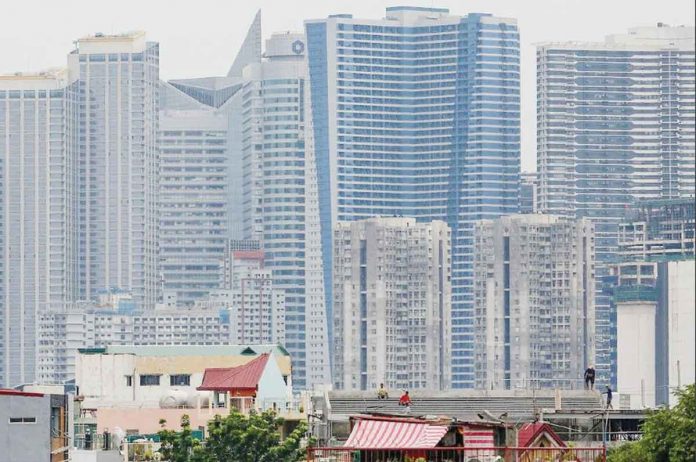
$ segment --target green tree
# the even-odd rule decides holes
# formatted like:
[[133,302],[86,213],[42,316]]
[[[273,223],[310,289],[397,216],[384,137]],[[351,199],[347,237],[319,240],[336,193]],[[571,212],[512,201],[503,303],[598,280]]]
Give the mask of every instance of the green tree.
[[633,443],[628,443],[611,450],[608,455],[608,462],[691,462],[696,460],[696,386],[692,384],[676,392],[679,401],[677,405],[670,409],[662,409],[652,412],[646,419],[642,428],[643,436],[640,441]]
[[297,426],[286,438],[281,440],[280,429],[284,421],[271,410],[261,413],[252,412],[247,416],[233,410],[231,414],[225,417],[217,416],[208,423],[208,436],[203,444],[191,437],[189,421],[182,419],[182,432],[176,432],[163,429],[159,433],[163,443],[160,452],[165,460],[173,462],[297,462],[304,459],[304,447],[302,443],[307,430],[307,424],[301,421]]
[[161,419],[159,423],[162,428],[158,433],[160,438],[161,446],[158,452],[161,454],[163,460],[170,462],[210,462],[199,440],[193,437],[190,425],[190,417],[187,415],[183,415],[180,422],[181,430],[177,431],[166,429],[166,420]]

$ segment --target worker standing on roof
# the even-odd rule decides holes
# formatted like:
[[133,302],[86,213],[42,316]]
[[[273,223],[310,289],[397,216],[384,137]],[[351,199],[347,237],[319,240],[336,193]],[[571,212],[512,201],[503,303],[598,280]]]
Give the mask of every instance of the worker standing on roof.
[[612,389],[607,384],[606,389],[607,390],[601,394],[607,394],[606,401],[606,410],[612,409],[613,411],[612,400]]
[[595,370],[592,364],[586,370],[584,374],[585,388],[585,389],[594,390],[595,374]]

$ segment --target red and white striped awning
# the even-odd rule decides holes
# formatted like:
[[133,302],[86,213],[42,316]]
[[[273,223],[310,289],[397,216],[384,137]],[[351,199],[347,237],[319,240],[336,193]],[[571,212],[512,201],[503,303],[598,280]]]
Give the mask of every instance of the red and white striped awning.
[[468,448],[490,448],[495,446],[494,431],[490,429],[464,429],[463,434],[464,446]]
[[349,437],[344,446],[361,449],[373,449],[377,448],[390,449],[423,449],[435,447],[447,432],[448,428],[446,425],[434,425],[427,423],[392,420],[380,420],[362,419],[357,421]]

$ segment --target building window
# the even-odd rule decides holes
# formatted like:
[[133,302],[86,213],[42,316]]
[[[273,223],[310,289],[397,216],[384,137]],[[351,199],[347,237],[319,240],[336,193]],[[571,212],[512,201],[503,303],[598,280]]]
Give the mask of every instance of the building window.
[[160,384],[160,376],[158,375],[140,375],[140,386],[159,386]]
[[125,378],[126,386],[128,387],[132,387],[133,385],[133,379],[132,375],[126,375]]
[[190,375],[188,374],[180,374],[176,375],[171,375],[170,378],[170,385],[173,386],[190,386]]
[[35,424],[36,422],[36,417],[10,417],[9,420],[9,424]]

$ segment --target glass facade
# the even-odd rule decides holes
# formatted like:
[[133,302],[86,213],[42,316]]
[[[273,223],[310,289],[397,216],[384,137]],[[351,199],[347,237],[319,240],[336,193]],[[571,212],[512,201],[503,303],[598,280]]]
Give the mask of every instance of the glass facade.
[[260,240],[263,245],[266,267],[272,270],[274,287],[285,291],[285,346],[293,357],[293,385],[300,390],[327,383],[329,373],[326,316],[322,277],[318,223],[316,171],[311,153],[305,142],[305,130],[307,125],[306,66],[304,51],[305,38],[301,33],[273,34],[267,42],[264,62],[245,67],[245,79],[241,93],[242,128],[244,229],[245,237]]
[[638,200],[694,196],[694,161],[694,28],[655,27],[634,29],[625,35],[611,37],[604,43],[549,44],[539,47],[537,54],[537,87],[539,206],[541,212],[591,219],[595,222],[597,267],[596,331],[597,339],[596,364],[599,382],[616,385],[616,315],[605,287],[609,285],[607,265],[616,257],[618,226],[628,208]]
[[[378,216],[411,216],[422,222],[440,218],[452,228],[452,338],[452,387],[461,388],[474,386],[473,352],[472,241],[473,223],[479,219],[496,217],[518,211],[518,186],[520,165],[519,36],[515,21],[486,15],[450,16],[445,9],[388,7],[386,20],[358,20],[344,15],[306,22],[311,98],[312,126],[318,176],[320,220],[327,300],[331,301],[331,229],[336,223]],[[330,305],[326,313],[332,318]]]

